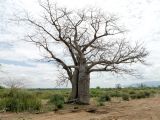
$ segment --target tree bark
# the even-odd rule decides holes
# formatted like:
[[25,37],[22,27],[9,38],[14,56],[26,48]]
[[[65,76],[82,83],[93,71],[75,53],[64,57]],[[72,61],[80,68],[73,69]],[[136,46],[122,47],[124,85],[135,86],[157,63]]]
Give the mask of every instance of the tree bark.
[[90,75],[88,71],[87,72],[87,68],[85,63],[81,64],[80,65],[79,70],[75,70],[73,73],[73,76],[71,82],[72,86],[72,90],[70,95],[68,103],[84,104],[89,104],[90,95],[89,94],[90,79]]
[[71,81],[72,89],[71,94],[70,94],[68,102],[71,103],[76,102],[78,98],[78,70],[76,70],[73,72],[73,76]]
[[89,74],[86,72],[81,72],[79,73],[78,88],[78,98],[79,102],[78,100],[79,104],[89,104],[90,95],[89,94],[90,79],[90,78]]

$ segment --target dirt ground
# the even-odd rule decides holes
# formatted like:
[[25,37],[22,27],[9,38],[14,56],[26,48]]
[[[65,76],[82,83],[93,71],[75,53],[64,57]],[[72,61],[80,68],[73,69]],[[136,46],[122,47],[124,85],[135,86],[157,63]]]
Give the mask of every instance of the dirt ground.
[[[74,111],[70,109],[66,110],[62,110],[56,113],[54,112],[50,112],[37,114],[25,113],[0,113],[0,120],[160,120],[160,97],[156,98],[150,98],[146,99],[134,100],[123,102],[111,102],[106,104],[106,106],[104,106],[96,108],[98,110],[94,113],[90,113],[83,109],[80,109],[76,111]],[[88,108],[92,108],[95,106],[88,106]]]

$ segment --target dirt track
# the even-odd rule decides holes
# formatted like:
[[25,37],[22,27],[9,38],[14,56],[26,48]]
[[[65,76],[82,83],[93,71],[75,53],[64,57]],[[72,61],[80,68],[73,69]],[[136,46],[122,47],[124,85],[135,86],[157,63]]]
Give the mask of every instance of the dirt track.
[[126,102],[114,103],[112,102],[106,105],[107,106],[100,107],[98,108],[96,113],[90,113],[86,112],[83,110],[78,111],[78,112],[62,111],[58,113],[51,112],[47,113],[39,114],[19,113],[20,114],[12,113],[0,113],[0,120],[160,120],[160,98],[147,98],[149,99],[134,100]]

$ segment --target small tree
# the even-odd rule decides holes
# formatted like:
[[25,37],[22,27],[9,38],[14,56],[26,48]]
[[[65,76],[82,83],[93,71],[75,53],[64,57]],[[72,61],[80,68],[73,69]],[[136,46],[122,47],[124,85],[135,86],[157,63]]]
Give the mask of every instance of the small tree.
[[118,89],[121,89],[122,88],[121,84],[117,84],[114,86]]
[[[50,0],[46,0],[44,3],[40,2],[40,6],[42,7],[43,11],[40,18],[36,18],[32,17],[28,14],[23,18],[19,18],[19,20],[29,24],[35,31],[28,35],[28,41],[33,43],[39,47],[44,53],[45,60],[49,62],[57,63],[59,67],[63,69],[66,72],[60,75],[63,81],[69,80],[72,85],[72,92],[69,101],[72,102],[87,104],[89,103],[89,94],[90,78],[90,74],[94,72],[103,72],[124,73],[131,74],[133,73],[133,69],[128,68],[127,65],[131,65],[134,63],[144,63],[144,59],[148,54],[145,49],[141,44],[137,43],[134,45],[132,45],[127,41],[123,38],[125,31],[120,28],[116,23],[118,19],[114,16],[110,15],[106,15],[98,10],[86,10],[70,11],[65,8],[59,8],[54,4],[51,3]],[[57,49],[64,49],[63,53],[57,53]]]
[[6,80],[2,83],[7,87],[8,87],[12,89],[13,87],[13,89],[16,88],[20,88],[24,87],[24,85],[23,81],[19,80],[15,79],[17,80],[13,79],[8,79],[10,80]]

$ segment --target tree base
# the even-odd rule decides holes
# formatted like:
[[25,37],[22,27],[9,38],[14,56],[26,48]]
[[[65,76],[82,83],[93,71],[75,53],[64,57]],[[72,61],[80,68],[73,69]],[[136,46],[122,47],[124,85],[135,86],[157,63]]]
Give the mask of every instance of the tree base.
[[69,100],[65,103],[67,104],[71,104],[84,105],[89,105],[89,103],[85,103],[78,100],[78,98],[76,99]]

